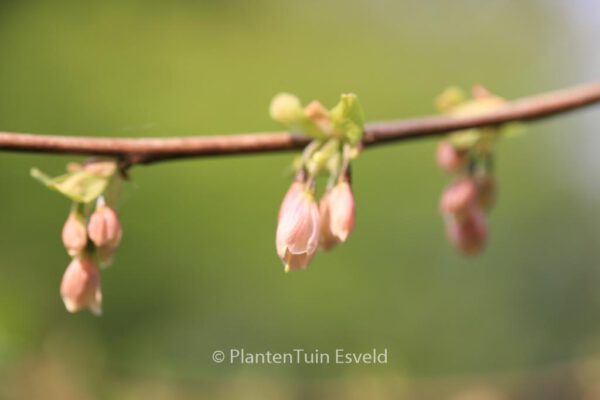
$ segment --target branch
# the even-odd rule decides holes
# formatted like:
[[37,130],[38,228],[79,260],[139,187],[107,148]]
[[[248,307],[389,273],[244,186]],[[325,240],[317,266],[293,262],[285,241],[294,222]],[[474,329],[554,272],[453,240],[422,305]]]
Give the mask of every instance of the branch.
[[[175,159],[210,156],[274,152],[300,149],[309,143],[310,139],[303,135],[285,132],[258,133],[229,135],[158,138],[120,138],[61,136],[0,132],[0,151],[53,153],[112,156],[117,158],[127,165],[146,164]],[[498,125],[513,121],[531,121],[558,114],[600,102],[600,82],[585,85],[520,99],[509,103],[505,106],[490,113],[474,117],[455,118],[444,116],[434,116],[366,124],[363,142],[364,147],[398,141],[429,137],[463,129]]]

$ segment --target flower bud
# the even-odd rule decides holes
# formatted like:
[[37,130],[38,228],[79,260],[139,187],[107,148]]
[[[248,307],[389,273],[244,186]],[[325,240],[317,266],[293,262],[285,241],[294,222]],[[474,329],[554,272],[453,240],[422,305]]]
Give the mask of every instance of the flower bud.
[[493,96],[493,94],[485,87],[482,85],[478,84],[473,86],[471,92],[473,99],[482,99],[487,98]]
[[447,172],[452,173],[457,172],[465,166],[467,161],[468,155],[466,150],[461,150],[457,149],[448,141],[443,141],[438,144],[436,155],[437,162],[439,167],[443,170]]
[[477,188],[478,195],[477,200],[479,205],[485,210],[490,210],[494,204],[496,200],[497,196],[497,185],[495,179],[489,174],[484,174],[482,175],[476,176],[475,181]]
[[315,100],[309,103],[304,109],[304,114],[310,119],[316,123],[324,132],[328,132],[331,128],[330,125],[329,112],[320,102]]
[[289,203],[297,199],[302,194],[306,191],[306,184],[301,181],[296,181],[292,183],[292,184],[285,195],[280,207],[278,217],[278,221],[280,220],[283,212],[289,205]]
[[467,178],[463,178],[455,181],[445,188],[440,201],[440,211],[444,214],[460,214],[472,207],[477,198],[477,187],[473,180]]
[[97,247],[101,247],[106,246],[114,248],[119,244],[122,236],[122,229],[117,214],[113,209],[106,205],[99,205],[91,216],[88,225],[88,235]]
[[315,121],[324,121],[329,119],[329,112],[319,101],[315,100],[309,103],[304,109],[304,112],[307,117]]
[[67,268],[63,276],[61,284],[60,291],[63,301],[67,310],[72,313],[87,308],[95,315],[101,315],[102,311],[101,307],[102,299],[102,295],[100,285],[100,278],[98,270],[92,259],[89,255],[85,255],[80,258],[74,258]]
[[70,256],[74,256],[83,252],[86,247],[87,241],[87,232],[84,218],[77,211],[72,211],[64,224],[62,231],[62,240],[65,248]]
[[285,266],[286,271],[306,268],[316,251],[319,239],[319,211],[313,195],[303,187],[301,191],[294,187],[297,183],[293,183],[281,206],[278,224],[276,234],[276,246],[278,254]]
[[353,228],[355,220],[355,202],[349,182],[344,181],[339,183],[334,187],[326,192],[322,198],[320,204],[320,225],[321,229],[320,242],[323,249],[328,250],[332,248],[337,244],[346,241]]
[[472,206],[463,216],[452,216],[446,220],[446,230],[448,238],[451,244],[465,255],[476,255],[483,249],[487,240],[487,223],[483,210],[476,206]]
[[270,105],[270,115],[272,119],[285,125],[295,125],[304,119],[305,115],[300,100],[294,95],[287,93],[280,93],[274,97]]

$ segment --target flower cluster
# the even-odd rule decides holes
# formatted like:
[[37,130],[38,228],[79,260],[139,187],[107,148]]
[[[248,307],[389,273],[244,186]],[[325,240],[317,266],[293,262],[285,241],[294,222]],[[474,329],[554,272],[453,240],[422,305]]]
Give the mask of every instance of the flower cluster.
[[[444,189],[440,201],[440,209],[445,221],[447,237],[451,244],[465,255],[476,255],[485,247],[488,236],[488,229],[486,214],[492,207],[497,197],[497,185],[493,175],[494,145],[501,131],[497,128],[490,127],[452,133],[448,138],[439,143],[436,155],[438,166],[444,171],[454,176],[452,182]],[[438,107],[451,116],[472,116],[487,112],[504,104],[504,100],[490,93],[480,85],[473,88],[473,99],[465,101],[461,92],[454,88],[449,89],[438,98]]]
[[95,210],[87,218],[85,206],[75,203],[63,227],[62,234],[63,245],[72,259],[63,276],[60,290],[66,309],[70,312],[75,312],[87,308],[97,315],[101,314],[102,295],[100,285],[100,279],[97,265],[107,267],[112,264],[113,258],[122,236],[122,229],[119,219],[115,210],[107,205],[103,197],[98,197]]
[[284,197],[279,212],[276,234],[276,244],[277,252],[284,264],[286,272],[293,270],[306,268],[315,254],[319,246],[326,251],[330,250],[338,244],[346,241],[353,229],[355,217],[355,205],[349,179],[347,175],[342,176],[336,184],[328,189],[317,204],[314,180],[306,177],[307,173],[300,171]]
[[84,164],[69,163],[68,173],[52,179],[45,176],[38,171],[33,174],[49,186],[73,200],[72,208],[62,230],[62,242],[68,254],[72,259],[63,276],[60,288],[60,293],[66,308],[70,312],[76,312],[88,308],[94,315],[100,315],[102,311],[102,294],[100,280],[99,267],[109,267],[122,237],[122,229],[117,213],[108,203],[106,197],[113,196],[118,182],[117,166],[113,161],[99,160],[91,160]]
[[[328,251],[347,240],[354,227],[355,215],[355,204],[350,179],[350,161],[358,155],[363,123],[362,112],[354,95],[343,95],[339,104],[331,110],[325,109],[317,100],[302,108],[298,99],[294,95],[282,94],[274,99],[271,106],[271,114],[274,119],[287,125],[292,129],[301,130],[314,138],[305,150],[297,166],[294,180],[286,194],[279,210],[276,234],[276,250],[287,271],[306,268],[314,256],[318,248]],[[329,175],[327,186],[319,201],[317,201],[316,182],[318,176],[322,171]]]

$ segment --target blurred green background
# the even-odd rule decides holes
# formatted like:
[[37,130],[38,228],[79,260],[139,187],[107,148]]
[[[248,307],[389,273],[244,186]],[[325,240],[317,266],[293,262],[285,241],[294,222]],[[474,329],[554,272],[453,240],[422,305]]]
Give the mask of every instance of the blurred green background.
[[[595,398],[600,392],[600,234],[598,132],[600,109],[592,109],[530,125],[525,135],[502,142],[498,152],[499,203],[491,216],[492,240],[482,257],[466,260],[447,245],[436,203],[447,178],[435,168],[432,139],[367,150],[354,164],[357,227],[347,244],[328,254],[319,254],[306,272],[285,274],[273,246],[277,206],[291,181],[286,171],[292,154],[188,160],[134,168],[120,208],[125,235],[113,269],[103,272],[104,317],[66,313],[57,290],[68,260],[59,237],[69,201],[43,188],[27,174],[32,165],[57,175],[73,157],[6,153],[0,154],[0,398],[13,399],[371,399],[556,399]],[[56,1],[0,2],[0,130],[54,134],[121,136],[179,136],[281,129],[267,117],[268,102],[276,92],[291,91],[306,101],[317,98],[330,107],[342,92],[357,92],[370,121],[434,113],[433,98],[447,86],[482,83],[502,96],[512,98],[598,79],[600,68],[598,4],[592,1],[344,1],[124,1],[80,2]],[[243,347],[250,352],[305,350],[360,352],[388,348],[388,365],[219,365],[211,362],[212,351]]]

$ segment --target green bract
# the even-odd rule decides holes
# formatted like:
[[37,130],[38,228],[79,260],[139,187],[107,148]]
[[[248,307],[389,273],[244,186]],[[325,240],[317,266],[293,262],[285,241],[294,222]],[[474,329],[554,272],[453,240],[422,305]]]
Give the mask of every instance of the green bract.
[[270,114],[271,118],[285,126],[292,131],[300,131],[315,139],[325,139],[328,135],[318,124],[306,115],[298,98],[294,95],[287,93],[280,93],[273,98],[270,107]]
[[272,118],[294,131],[300,131],[313,139],[306,147],[301,157],[294,164],[294,171],[299,171],[302,167],[313,179],[326,169],[330,176],[330,182],[333,186],[338,179],[342,179],[348,171],[350,160],[354,159],[358,154],[363,136],[364,114],[355,94],[342,94],[340,100],[331,110],[327,110],[319,101],[313,101],[304,107],[296,96],[288,93],[281,93],[273,98],[270,107],[270,114]]
[[318,102],[314,102],[323,110],[322,115],[314,116],[308,110],[313,104],[303,108],[299,99],[294,95],[287,93],[280,93],[273,98],[270,107],[270,114],[273,119],[293,131],[298,131],[318,140],[324,140],[334,137],[352,145],[357,145],[362,139],[363,134],[364,116],[362,109],[355,94],[342,94],[339,103],[329,111],[325,110]]
[[[456,118],[484,115],[505,106],[506,101],[502,98],[490,93],[485,90],[485,95],[466,99],[465,93],[459,88],[455,87],[450,87],[443,92],[436,100],[437,107],[447,115]],[[493,127],[483,127],[454,131],[448,135],[448,139],[455,148],[461,150],[468,150],[475,146],[488,145],[493,141],[500,137],[512,137],[520,134],[523,130],[523,124],[519,122],[512,122]]]
[[339,102],[330,112],[330,117],[332,125],[335,131],[342,133],[344,141],[345,141],[352,145],[356,145],[361,141],[363,136],[364,114],[357,97],[355,94],[349,93],[351,94],[342,94]]
[[88,203],[93,201],[101,195],[106,189],[111,178],[110,176],[100,176],[92,174],[83,170],[74,171],[52,178],[35,168],[30,171],[31,176],[41,182],[50,189],[55,190],[72,200],[79,203]]

